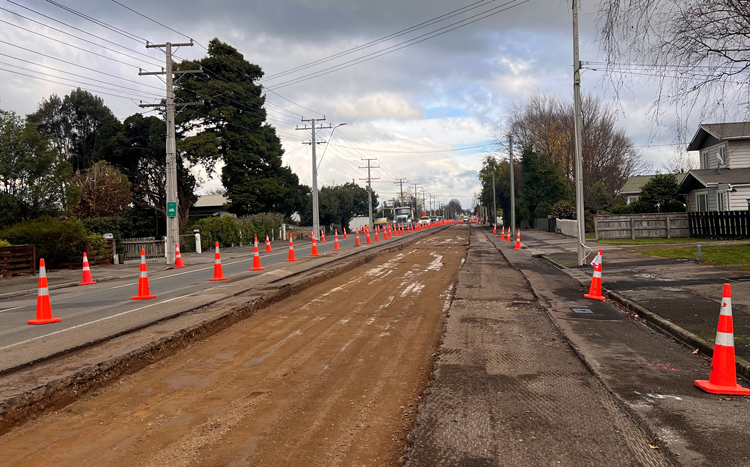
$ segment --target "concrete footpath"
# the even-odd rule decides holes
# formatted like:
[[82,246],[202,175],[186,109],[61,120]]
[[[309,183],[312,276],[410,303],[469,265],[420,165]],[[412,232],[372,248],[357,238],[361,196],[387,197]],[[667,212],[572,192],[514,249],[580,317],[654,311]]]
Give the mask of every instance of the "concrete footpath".
[[[696,336],[698,340],[688,337],[684,340],[711,356],[724,283],[732,284],[735,344],[737,356],[745,360],[740,366],[747,368],[746,375],[750,375],[750,320],[750,272],[734,268],[714,266],[694,261],[679,260],[645,255],[635,250],[665,246],[633,246],[601,245],[590,241],[590,248],[602,248],[604,260],[603,271],[603,287],[638,305]],[[524,242],[533,254],[541,255],[565,267],[566,272],[585,284],[589,283],[593,270],[589,265],[576,267],[576,239],[541,231],[523,231]]]
[[[405,456],[405,466],[584,466],[659,466],[674,465],[668,453],[657,446],[654,437],[581,361],[540,304],[522,273],[514,269],[481,229],[472,226],[469,253],[459,273],[454,298],[446,321],[443,340],[439,348],[432,381],[418,412],[417,424],[410,437],[410,447]],[[517,252],[532,261],[527,252]]]

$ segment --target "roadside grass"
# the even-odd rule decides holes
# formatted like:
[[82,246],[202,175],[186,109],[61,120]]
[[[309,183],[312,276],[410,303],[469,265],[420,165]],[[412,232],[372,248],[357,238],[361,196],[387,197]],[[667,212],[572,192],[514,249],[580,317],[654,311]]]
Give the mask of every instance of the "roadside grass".
[[[701,256],[702,262],[715,265],[723,265],[742,266],[742,270],[750,268],[750,244],[741,244],[739,245],[732,245],[702,246],[702,252]],[[680,247],[678,248],[664,248],[637,250],[641,253],[652,256],[656,256],[677,259],[683,259],[696,260],[697,247]]]
[[611,245],[647,245],[668,244],[699,243],[701,244],[719,241],[714,239],[701,239],[686,237],[679,237],[677,238],[651,238],[631,239],[627,238],[623,239],[601,239],[596,242]]

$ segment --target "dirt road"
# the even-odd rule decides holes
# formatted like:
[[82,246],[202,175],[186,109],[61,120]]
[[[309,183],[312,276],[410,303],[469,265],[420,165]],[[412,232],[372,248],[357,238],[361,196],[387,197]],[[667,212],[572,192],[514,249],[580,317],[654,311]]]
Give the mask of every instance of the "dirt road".
[[0,437],[3,466],[53,465],[57,466],[104,465],[171,466],[369,466],[398,465],[412,427],[419,398],[427,383],[457,271],[465,255],[468,238],[467,228],[456,226],[424,239],[398,253],[388,253],[350,273],[311,288],[261,312],[239,324],[60,411],[31,422]]

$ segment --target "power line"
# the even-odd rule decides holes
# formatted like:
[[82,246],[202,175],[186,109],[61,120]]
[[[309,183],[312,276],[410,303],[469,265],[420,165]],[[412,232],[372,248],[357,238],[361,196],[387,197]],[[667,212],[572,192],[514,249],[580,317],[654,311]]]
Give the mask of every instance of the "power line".
[[143,84],[139,81],[124,78],[92,68],[88,67],[66,60],[46,54],[24,47],[2,40],[0,40],[0,43],[8,45],[25,51],[68,64],[83,69],[118,79],[142,85],[143,86],[161,90],[161,88],[155,86]]
[[[98,44],[92,41],[54,27],[5,8],[0,7],[0,10],[2,10],[15,15],[26,20],[50,29],[61,33],[87,43],[133,59],[143,61],[143,59],[134,56],[109,47]],[[142,55],[153,61],[158,63],[157,59],[141,53],[140,55]]]
[[[67,74],[92,81],[110,85],[141,92],[148,94],[151,94],[158,95],[149,91],[143,91],[132,88],[125,87],[117,84],[104,81],[78,74],[37,63],[2,53],[0,55],[6,57],[36,66]],[[19,68],[22,68],[16,65],[10,65]]]
[[147,39],[111,25],[105,22],[87,15],[53,0],[45,0],[49,3],[70,13],[80,17],[111,31],[121,35],[129,39],[140,43],[149,42]]
[[85,85],[88,86],[98,87],[106,90],[115,91],[125,90],[121,92],[134,95],[142,99],[144,95],[149,94],[152,96],[144,99],[154,99],[154,96],[161,97],[157,94],[132,88],[117,85],[117,84],[99,81],[120,89],[115,89],[107,88],[101,85],[83,82],[42,72],[1,61],[0,64],[39,74],[41,75]]
[[11,0],[6,0],[8,2],[26,10],[75,30],[96,38],[100,40],[117,46],[129,51],[150,59],[158,61],[159,60],[147,54],[120,44],[85,30],[77,27],[28,7],[20,4]]
[[[266,76],[263,80],[270,80],[326,62],[378,44],[428,26],[435,23],[479,7],[474,5],[482,4],[487,0],[481,0],[476,2],[410,27],[382,37],[366,43],[309,63],[277,73]],[[490,0],[489,4],[496,0]]]
[[186,37],[200,46],[205,50],[209,50],[206,47],[196,40],[191,37],[160,22],[151,18],[144,14],[139,12],[132,8],[127,6],[120,2],[116,0],[112,0],[112,2],[134,13],[155,23],[171,31]]
[[48,79],[42,78],[27,74],[5,69],[0,67],[0,71],[4,71],[31,78],[39,80],[46,81],[51,83],[58,84],[74,88],[78,88],[94,93],[102,94],[129,100],[133,101],[135,99],[132,97],[122,96],[101,91],[84,88],[54,81]]
[[[485,148],[494,144],[495,143],[487,143],[487,144],[471,146],[461,148],[457,148],[442,150],[416,151],[404,151],[382,150],[366,149],[367,152],[385,153],[404,154],[417,154],[440,153],[455,152],[460,151],[479,148]],[[344,146],[336,144],[331,145],[338,147],[345,148],[348,146]],[[348,147],[351,149],[360,149],[355,147]]]
[[281,95],[275,91],[267,88],[263,88],[267,91],[270,92],[287,101],[305,110],[324,116],[324,114],[310,109],[299,104]]
[[332,73],[353,66],[363,63],[434,38],[498,14],[527,3],[532,0],[524,0],[519,3],[514,3],[519,0],[511,0],[501,5],[495,7],[473,16],[450,24],[419,36],[389,47],[377,52],[373,52],[358,58],[347,61],[337,65],[284,82],[283,82],[266,89],[278,89]]
[[142,67],[135,65],[89,50],[43,34],[23,27],[7,21],[0,19],[0,22],[25,31],[30,33],[44,38],[67,46],[90,54],[103,58],[128,66],[138,69]]

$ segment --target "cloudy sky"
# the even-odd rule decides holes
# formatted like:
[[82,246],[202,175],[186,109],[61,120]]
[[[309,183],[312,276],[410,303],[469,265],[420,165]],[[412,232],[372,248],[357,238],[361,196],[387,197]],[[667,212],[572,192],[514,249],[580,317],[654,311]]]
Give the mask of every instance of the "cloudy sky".
[[[269,120],[278,130],[286,151],[285,160],[307,185],[311,183],[310,148],[300,143],[309,136],[293,129],[300,118],[319,118],[323,113],[333,125],[347,123],[337,129],[320,166],[319,179],[321,184],[337,184],[365,177],[366,171],[359,169],[362,157],[377,157],[381,168],[373,172],[379,179],[373,186],[385,199],[397,195],[397,177],[419,184],[443,202],[457,197],[466,207],[478,189],[476,173],[488,143],[503,130],[510,106],[538,91],[549,92],[568,100],[572,95],[572,15],[570,0],[413,0],[409,1],[381,0],[195,0],[167,1],[123,0],[119,2],[175,30],[169,30],[109,0],[0,0],[0,83],[0,108],[24,114],[34,111],[40,100],[54,93],[64,95],[77,85],[99,94],[120,119],[139,111],[138,101],[151,102],[163,93],[163,84],[155,77],[138,77],[138,67],[153,71],[164,58],[160,51],[146,49],[141,38],[154,42],[186,42],[186,35],[205,45],[214,36],[238,48],[248,60],[261,66],[268,77],[261,82],[268,88]],[[675,151],[669,126],[652,131],[646,117],[657,91],[647,85],[633,88],[621,96],[619,108],[620,122],[657,170]],[[602,60],[596,41],[597,1],[581,0],[581,60]],[[447,16],[423,27],[331,60],[285,74],[280,74],[426,22],[441,15]],[[400,43],[431,32],[448,31],[452,23],[490,11],[498,14],[402,49]],[[585,71],[582,90],[611,99],[613,94],[599,71]],[[391,53],[318,77],[305,76],[357,59],[374,57],[381,52]],[[197,46],[178,50],[177,56],[192,59],[201,57],[206,51]],[[219,180],[207,180],[202,191],[218,186]],[[95,45],[67,35],[61,31],[92,41]],[[97,25],[83,16],[105,23]]]

